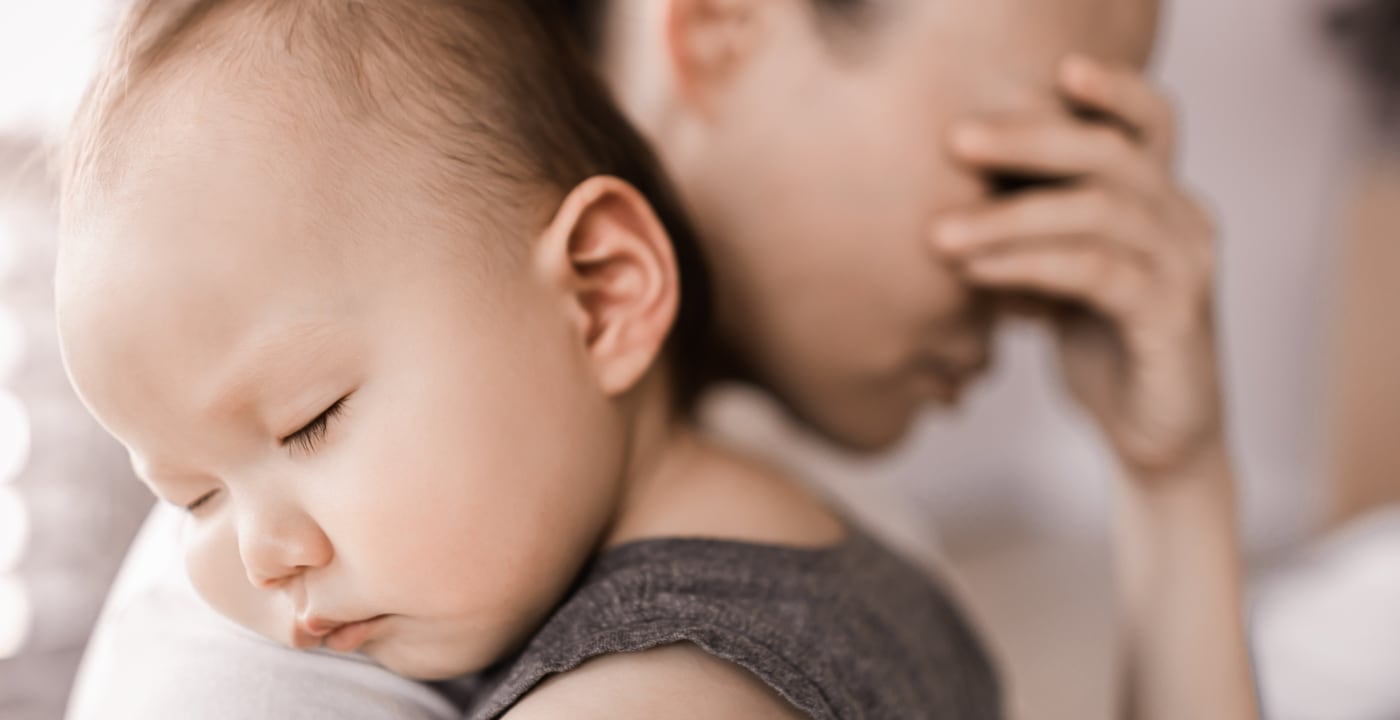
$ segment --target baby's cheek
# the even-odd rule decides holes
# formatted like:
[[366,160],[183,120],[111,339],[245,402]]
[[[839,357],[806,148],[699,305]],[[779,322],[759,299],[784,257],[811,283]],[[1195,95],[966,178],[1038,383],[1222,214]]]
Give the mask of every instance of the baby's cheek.
[[254,632],[281,644],[291,644],[295,611],[285,594],[257,590],[249,581],[239,553],[236,535],[230,529],[215,526],[196,530],[186,541],[185,556],[187,572],[195,591],[218,613]]

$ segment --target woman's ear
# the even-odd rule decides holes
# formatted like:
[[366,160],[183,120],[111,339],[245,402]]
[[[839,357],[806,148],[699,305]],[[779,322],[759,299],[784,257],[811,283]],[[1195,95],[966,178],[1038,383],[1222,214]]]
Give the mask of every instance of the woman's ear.
[[644,197],[629,184],[615,177],[599,176],[584,181],[567,195],[537,246],[539,266],[563,296],[600,388],[608,395],[620,395],[633,387],[659,358],[676,317],[680,295],[679,275],[669,236]]
[[678,92],[683,99],[706,113],[714,105],[716,96],[726,88],[758,49],[763,36],[764,13],[775,0],[667,0],[663,23],[666,45]]

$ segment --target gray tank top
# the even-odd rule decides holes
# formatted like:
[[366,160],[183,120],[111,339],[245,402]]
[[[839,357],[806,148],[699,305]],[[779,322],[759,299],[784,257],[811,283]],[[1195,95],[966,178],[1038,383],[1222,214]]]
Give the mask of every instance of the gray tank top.
[[473,678],[468,692],[460,685],[454,694],[469,720],[498,718],[550,674],[566,672],[595,657],[685,641],[748,670],[796,708],[819,720],[950,718],[969,720],[1001,717],[998,685],[990,660],[954,602],[932,578],[853,528],[842,542],[829,548],[808,549],[705,539],[659,539],[629,543],[602,553],[584,573],[572,592],[518,655]]

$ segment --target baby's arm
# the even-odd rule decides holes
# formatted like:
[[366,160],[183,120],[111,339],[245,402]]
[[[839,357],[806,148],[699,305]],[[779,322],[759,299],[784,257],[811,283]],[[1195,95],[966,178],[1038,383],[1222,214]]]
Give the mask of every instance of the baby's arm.
[[178,509],[156,507],[133,546],[89,644],[67,713],[68,720],[139,720],[186,717],[208,720],[249,720],[278,717],[366,720],[374,719],[441,720],[458,717],[456,710],[430,687],[401,678],[361,658],[291,650],[258,637],[214,613],[196,595],[185,574],[178,549],[183,518]]
[[1213,297],[1215,236],[1206,213],[1173,176],[1173,114],[1169,103],[1133,71],[1079,58],[1064,65],[1060,81],[1065,100],[1095,120],[1049,116],[992,118],[958,129],[952,149],[962,161],[983,171],[1068,179],[942,219],[936,241],[958,262],[969,282],[984,289],[1029,294],[1059,302],[1040,306],[1057,331],[1063,374],[1071,391],[1108,438],[1128,479],[1119,486],[1118,548],[1125,656],[1124,681],[1127,716],[1137,718],[1245,718],[1258,716],[1244,632],[1234,477],[1226,436],[1215,336]]

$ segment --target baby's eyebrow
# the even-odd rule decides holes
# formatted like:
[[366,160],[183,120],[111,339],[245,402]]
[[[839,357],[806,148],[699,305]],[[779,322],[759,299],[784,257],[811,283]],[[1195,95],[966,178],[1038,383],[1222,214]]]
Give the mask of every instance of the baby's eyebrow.
[[288,374],[313,366],[329,352],[337,335],[336,328],[331,322],[303,320],[287,324],[244,342],[245,351],[234,353],[224,372],[219,373],[220,380],[204,405],[208,417],[225,418],[238,417],[263,401],[267,386],[276,372]]
[[178,471],[174,466],[161,464],[160,461],[145,457],[129,451],[128,455],[132,469],[137,478],[150,485],[168,485],[181,479],[190,477],[192,473]]

